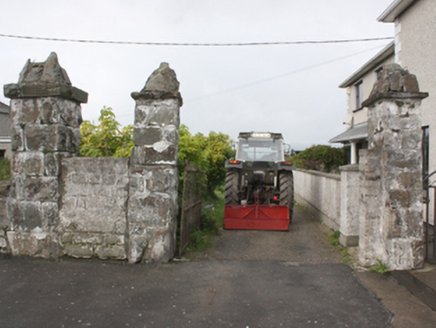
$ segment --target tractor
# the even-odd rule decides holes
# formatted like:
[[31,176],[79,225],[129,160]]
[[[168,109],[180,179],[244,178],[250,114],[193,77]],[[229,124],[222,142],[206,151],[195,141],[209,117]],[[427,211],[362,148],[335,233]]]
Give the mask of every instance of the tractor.
[[224,229],[273,230],[288,230],[292,219],[294,199],[293,172],[295,168],[294,163],[285,160],[285,156],[283,138],[281,133],[260,132],[241,132],[238,137],[237,150],[235,158],[227,161],[225,165],[227,169],[225,191]]

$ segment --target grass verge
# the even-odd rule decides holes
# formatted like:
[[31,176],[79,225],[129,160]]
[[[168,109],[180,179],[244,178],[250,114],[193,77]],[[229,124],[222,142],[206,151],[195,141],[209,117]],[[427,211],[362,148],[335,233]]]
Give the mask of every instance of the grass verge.
[[339,240],[340,238],[340,231],[338,230],[330,229],[332,233],[328,238],[329,243],[333,246],[335,247],[335,249],[341,252],[342,256],[340,263],[350,265],[352,261],[351,257],[349,253],[349,248],[341,245]]

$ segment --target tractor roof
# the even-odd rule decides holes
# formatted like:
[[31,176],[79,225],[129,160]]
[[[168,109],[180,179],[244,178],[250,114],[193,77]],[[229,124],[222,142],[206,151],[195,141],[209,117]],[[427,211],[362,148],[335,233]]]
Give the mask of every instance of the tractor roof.
[[281,133],[261,132],[255,132],[251,131],[253,132],[240,132],[239,134],[239,138],[245,138],[243,139],[252,138],[271,139],[283,139],[282,135]]

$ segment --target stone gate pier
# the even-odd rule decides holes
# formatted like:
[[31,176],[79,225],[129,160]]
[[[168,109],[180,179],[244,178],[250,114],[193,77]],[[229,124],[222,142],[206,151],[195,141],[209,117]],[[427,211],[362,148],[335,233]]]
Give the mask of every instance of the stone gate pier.
[[4,92],[6,97],[11,98],[12,140],[12,182],[10,196],[7,202],[7,212],[10,223],[10,229],[7,233],[10,248],[13,255],[27,255],[57,258],[62,255],[62,249],[55,228],[58,222],[59,207],[61,195],[59,179],[61,162],[63,158],[73,157],[77,155],[80,144],[80,125],[82,121],[80,104],[87,102],[88,94],[81,90],[73,87],[66,72],[59,64],[56,53],[51,53],[45,63],[34,63],[28,60],[20,74],[18,83],[5,85]]
[[178,202],[178,186],[179,180],[177,166],[177,160],[180,118],[179,113],[182,101],[179,91],[179,83],[174,72],[167,63],[162,63],[159,68],[149,77],[144,88],[139,92],[133,92],[131,96],[136,100],[134,130],[134,147],[131,157],[131,180],[129,193],[127,237],[128,241],[128,262],[147,261],[167,261],[175,254]]
[[363,104],[368,110],[368,138],[369,146],[361,165],[360,206],[360,263],[365,266],[377,265],[377,260],[385,263],[393,270],[404,270],[422,267],[424,261],[423,240],[423,196],[422,173],[422,154],[421,150],[422,136],[420,107],[422,99],[428,97],[428,93],[419,92],[417,78],[396,64],[384,66],[380,78],[375,85],[370,96]]

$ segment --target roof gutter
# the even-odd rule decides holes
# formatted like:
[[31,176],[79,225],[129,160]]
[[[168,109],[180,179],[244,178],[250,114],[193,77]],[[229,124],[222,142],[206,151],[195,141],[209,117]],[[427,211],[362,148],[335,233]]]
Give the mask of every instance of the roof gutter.
[[394,41],[391,41],[388,45],[366,63],[358,70],[338,86],[341,88],[345,88],[355,83],[363,77],[363,75],[372,70],[376,67],[384,60],[395,53],[395,48]]
[[416,0],[396,0],[376,19],[380,22],[390,23],[395,22],[395,19]]

